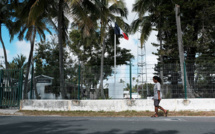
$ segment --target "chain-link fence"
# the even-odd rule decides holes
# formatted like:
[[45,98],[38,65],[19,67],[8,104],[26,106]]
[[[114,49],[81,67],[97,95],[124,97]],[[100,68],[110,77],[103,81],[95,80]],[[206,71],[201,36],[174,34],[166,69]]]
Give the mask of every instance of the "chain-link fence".
[[[163,64],[165,65],[148,64],[144,66],[139,66],[134,64],[130,65],[127,65],[117,66],[116,71],[113,66],[109,66],[105,65],[102,71],[100,66],[89,66],[77,65],[65,70],[64,87],[60,86],[60,78],[59,69],[57,68],[50,70],[44,70],[41,74],[39,69],[35,69],[33,75],[30,75],[28,87],[28,98],[33,99],[131,99],[129,98],[138,99],[144,99],[153,97],[154,89],[153,91],[154,86],[153,79],[152,81],[153,76],[163,76],[162,79],[163,80],[162,89],[163,98],[215,98],[215,69],[214,64],[201,65],[195,65],[188,64],[183,66],[183,71],[181,74],[181,69],[179,64]],[[103,78],[100,77],[103,71]],[[181,80],[185,80],[184,82]]]

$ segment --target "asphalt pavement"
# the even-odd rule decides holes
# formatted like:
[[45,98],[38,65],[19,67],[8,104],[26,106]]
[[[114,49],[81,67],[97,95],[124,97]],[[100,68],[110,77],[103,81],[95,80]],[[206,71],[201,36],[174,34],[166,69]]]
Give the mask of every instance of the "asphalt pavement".
[[129,117],[131,118],[125,117],[70,117],[48,116],[0,116],[0,134],[215,134],[215,117],[160,117],[156,118],[146,117]]

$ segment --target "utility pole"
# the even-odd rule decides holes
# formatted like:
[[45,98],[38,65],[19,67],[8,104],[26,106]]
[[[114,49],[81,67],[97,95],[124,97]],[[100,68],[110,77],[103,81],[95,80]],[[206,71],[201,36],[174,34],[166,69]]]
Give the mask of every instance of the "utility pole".
[[[176,4],[175,5],[175,9],[176,19],[177,29],[178,41],[179,55],[180,61],[181,77],[183,85],[184,89],[185,88],[184,73],[184,51],[182,37],[181,25],[180,14],[179,16],[180,12],[180,6]],[[187,90],[190,94],[189,93],[190,97],[194,97],[194,96],[190,88],[189,82],[187,77],[187,73],[185,73],[186,81],[187,89],[189,90]]]

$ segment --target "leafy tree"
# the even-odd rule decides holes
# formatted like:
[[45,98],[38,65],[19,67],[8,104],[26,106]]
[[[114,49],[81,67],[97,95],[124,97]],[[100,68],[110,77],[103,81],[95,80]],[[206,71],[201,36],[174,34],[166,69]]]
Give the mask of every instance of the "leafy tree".
[[[72,0],[68,1],[62,0],[58,0],[54,1],[50,0],[37,1],[39,0],[35,1],[34,5],[31,10],[31,12],[32,20],[36,20],[36,18],[35,16],[41,15],[48,12],[49,13],[48,20],[49,24],[53,26],[57,32],[58,37],[59,53],[59,65],[60,81],[60,85],[61,91],[63,98],[67,98],[65,88],[65,83],[64,79],[65,75],[64,65],[64,58],[63,60],[64,54],[64,49],[66,45],[68,40],[67,33],[68,26],[69,22],[69,20],[66,16],[70,15],[70,13],[69,2],[72,6],[75,2],[78,6],[81,1],[79,0]],[[86,18],[86,15],[83,16]],[[57,25],[56,26],[56,21],[57,23]],[[81,11],[82,10],[78,11],[81,12]],[[52,20],[57,20],[55,21]]]
[[[60,87],[60,82],[59,84],[60,79],[59,68],[59,48],[58,44],[54,38],[51,41],[38,43],[37,46],[38,46],[36,50],[34,51],[36,52],[35,59],[36,66],[35,70],[35,74],[36,76],[41,75],[46,75],[54,78],[52,82],[52,92],[56,94],[57,97],[59,95],[61,91],[59,87]],[[66,65],[69,64],[71,64],[72,61],[68,60],[71,59],[68,57],[69,55],[66,51],[64,55],[64,60],[66,64],[64,64],[65,72],[66,72],[65,75],[64,79],[66,80],[71,75],[68,70],[71,70],[70,66]]]
[[[97,72],[99,72],[101,68],[99,68],[101,61],[100,56],[102,52],[99,41],[100,37],[99,39],[100,34],[97,32],[91,33],[91,35],[92,36],[83,38],[82,33],[80,30],[72,30],[70,34],[70,38],[72,41],[70,45],[69,43],[69,47],[75,56],[77,56],[78,60],[82,66],[82,70],[83,70],[81,74],[82,81],[84,81],[84,84],[87,88],[88,96],[90,87],[92,87],[96,90],[97,90],[97,86],[100,78],[100,74]],[[108,32],[108,37],[106,41],[107,46],[105,50],[103,51],[108,55],[104,57],[104,79],[107,79],[109,75],[110,76],[112,75],[113,71],[112,69],[114,65],[114,57],[113,55],[114,51],[113,36],[114,32],[113,28]],[[117,50],[118,54],[117,55],[117,59],[121,59],[117,62],[117,66],[118,65],[126,64],[126,61],[129,61],[133,56],[129,53],[130,51],[125,49],[121,49],[118,45]],[[119,44],[119,40],[117,38],[117,44]],[[77,79],[78,78],[74,79],[77,80]],[[99,96],[96,97],[99,98]]]
[[[159,61],[156,67],[157,75],[163,70],[164,77],[164,81],[170,81],[172,85],[177,85],[180,80],[179,69],[178,63],[179,63],[177,43],[177,32],[175,18],[175,13],[174,8],[176,3],[181,7],[180,11],[182,26],[183,37],[184,53],[185,57],[189,83],[192,89],[189,92],[191,97],[195,84],[195,75],[198,70],[196,67],[198,66],[196,61],[200,58],[198,55],[205,54],[204,50],[208,48],[209,44],[213,39],[211,38],[212,33],[211,29],[214,24],[214,19],[209,19],[213,13],[213,8],[214,2],[209,0],[203,1],[181,1],[183,0],[175,1],[158,1],[156,0],[152,1],[137,1],[134,6],[133,10],[138,12],[139,18],[132,23],[134,29],[138,30],[138,26],[141,26],[141,32],[143,36],[141,41],[144,42],[144,38],[145,40],[149,34],[144,35],[143,33],[150,33],[142,31],[149,31],[153,29],[158,30],[158,34],[157,37],[160,42],[160,44],[153,43],[154,46],[158,47],[162,45],[156,54],[159,56]],[[153,26],[150,29],[149,26]]]

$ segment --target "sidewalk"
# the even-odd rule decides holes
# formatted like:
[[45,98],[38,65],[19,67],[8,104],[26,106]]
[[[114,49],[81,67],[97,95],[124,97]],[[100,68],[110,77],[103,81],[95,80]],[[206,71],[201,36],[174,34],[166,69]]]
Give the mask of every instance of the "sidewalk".
[[[39,111],[33,110],[35,111],[30,111],[14,109],[0,109],[0,116],[5,116],[3,115],[12,116],[56,116],[75,117],[152,117],[150,116],[154,114],[154,112],[146,111],[136,112],[138,111],[130,111],[114,112],[101,111],[97,112],[89,111]],[[169,117],[185,117],[189,116],[198,117],[204,117],[215,117],[215,111],[201,111],[197,112],[193,111],[179,111],[181,112],[173,111],[169,111],[168,116]],[[161,117],[165,116],[164,115],[162,111],[159,111],[158,115]]]
[[19,109],[0,109],[0,115],[24,115],[21,113],[19,113]]

